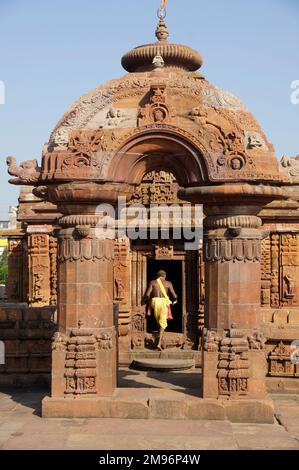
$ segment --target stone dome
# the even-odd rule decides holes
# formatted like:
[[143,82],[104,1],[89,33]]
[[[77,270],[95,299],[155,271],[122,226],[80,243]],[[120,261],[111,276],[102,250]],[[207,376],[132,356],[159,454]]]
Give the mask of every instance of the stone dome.
[[[201,55],[189,47],[168,42],[168,31],[164,19],[160,19],[156,33],[158,41],[152,44],[137,47],[123,56],[122,64],[129,73],[125,76],[97,87],[77,100],[63,116],[52,133],[43,155],[42,179],[70,180],[78,177],[101,181],[110,181],[122,182],[123,177],[136,184],[142,177],[141,173],[151,166],[151,162],[141,164],[138,171],[133,169],[144,155],[160,155],[155,161],[159,167],[163,167],[163,158],[168,168],[176,158],[176,168],[183,168],[187,160],[184,156],[187,147],[193,155],[194,162],[185,171],[190,173],[180,182],[186,186],[207,182],[244,181],[277,182],[287,178],[279,171],[279,165],[274,149],[257,121],[238,98],[210,83],[196,70],[203,64]],[[175,140],[165,151],[164,140]]]

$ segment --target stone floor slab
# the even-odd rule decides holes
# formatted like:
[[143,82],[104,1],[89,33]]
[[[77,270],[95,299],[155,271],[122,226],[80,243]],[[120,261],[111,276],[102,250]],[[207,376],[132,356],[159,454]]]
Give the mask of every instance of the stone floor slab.
[[[165,414],[156,410],[157,416],[155,420],[141,419],[120,419],[124,416],[120,413],[118,418],[54,418],[49,419],[40,417],[40,403],[45,391],[17,392],[13,390],[8,393],[0,392],[0,402],[2,409],[0,416],[0,450],[35,449],[56,449],[141,450],[199,450],[276,449],[282,450],[299,449],[299,397],[295,395],[273,395],[277,420],[275,424],[235,424],[225,420],[205,420],[177,419],[169,420],[160,418]],[[123,388],[116,391],[115,397],[128,404],[134,393],[134,400],[138,403],[145,403],[147,399],[160,400],[165,405],[169,398],[182,408],[196,407],[198,390],[196,374],[188,376],[188,395],[181,377],[141,376],[138,389]],[[131,371],[127,371],[127,377],[131,378]]]

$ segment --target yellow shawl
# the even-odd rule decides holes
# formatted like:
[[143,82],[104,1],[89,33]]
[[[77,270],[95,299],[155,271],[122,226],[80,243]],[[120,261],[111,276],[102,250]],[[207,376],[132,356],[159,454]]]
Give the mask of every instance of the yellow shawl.
[[169,306],[172,304],[172,303],[167,294],[164,286],[160,278],[158,278],[157,281],[159,287],[162,294],[166,301],[168,307]]

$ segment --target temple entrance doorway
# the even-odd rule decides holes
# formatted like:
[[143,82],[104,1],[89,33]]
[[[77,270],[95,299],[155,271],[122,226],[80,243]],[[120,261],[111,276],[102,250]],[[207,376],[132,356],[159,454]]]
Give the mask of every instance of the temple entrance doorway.
[[[168,322],[168,327],[166,331],[176,333],[183,333],[183,320],[184,316],[183,307],[183,302],[185,295],[183,284],[183,262],[179,260],[157,260],[148,258],[147,263],[147,286],[150,282],[150,281],[157,278],[157,274],[159,270],[164,270],[167,274],[167,279],[173,284],[175,292],[178,296],[178,303],[172,306],[172,312],[173,320]],[[147,316],[146,327],[146,333],[152,333],[157,332],[158,328],[153,313],[151,316]]]
[[186,251],[181,240],[168,240],[166,246],[164,241],[159,240],[155,242],[146,244],[141,241],[131,242],[131,274],[130,278],[131,290],[131,340],[132,350],[137,353],[145,349],[155,350],[158,327],[152,314],[149,319],[147,312],[148,307],[145,296],[149,282],[157,277],[157,273],[161,268],[167,272],[167,280],[171,281],[179,298],[177,305],[172,307],[174,320],[168,322],[168,327],[164,335],[164,348],[168,350],[184,351],[189,350],[198,351],[199,339],[199,327],[201,319],[200,288],[201,257],[199,251]]
[[[183,227],[184,216],[184,229],[188,228],[192,231],[195,225],[195,212],[193,208],[188,219],[182,209],[184,203],[177,196],[179,185],[175,174],[167,168],[159,168],[146,173],[128,205],[131,214],[128,218],[135,217],[133,206],[144,206],[148,215],[148,223],[146,228],[139,237],[127,237],[127,241],[118,244],[115,268],[115,299],[119,304],[119,344],[120,356],[124,363],[130,363],[132,358],[139,357],[143,354],[147,355],[149,350],[157,352],[156,347],[158,328],[153,314],[148,318],[147,313],[148,306],[144,297],[150,281],[156,279],[158,271],[162,269],[166,271],[168,280],[171,281],[178,296],[178,303],[173,308],[173,320],[168,322],[168,327],[163,337],[163,348],[168,352],[184,355],[183,352],[198,354],[203,321],[203,306],[204,302],[203,283],[203,268],[201,242],[192,249],[186,244],[183,229],[178,237],[178,227]],[[175,206],[179,208],[179,212],[170,212],[163,217],[163,222],[169,220],[168,231],[162,223],[162,215],[154,216],[150,209],[157,205],[171,208]]]

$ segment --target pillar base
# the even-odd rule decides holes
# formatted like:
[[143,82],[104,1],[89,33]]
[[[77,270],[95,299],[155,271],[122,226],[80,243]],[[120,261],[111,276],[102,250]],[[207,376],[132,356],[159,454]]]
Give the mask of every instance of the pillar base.
[[122,388],[115,391],[112,397],[76,398],[44,398],[42,402],[42,417],[47,418],[105,418],[128,419],[158,419],[181,420],[228,420],[235,423],[261,423],[274,424],[274,406],[271,396],[260,399],[224,400],[198,398],[170,390],[130,389]]

